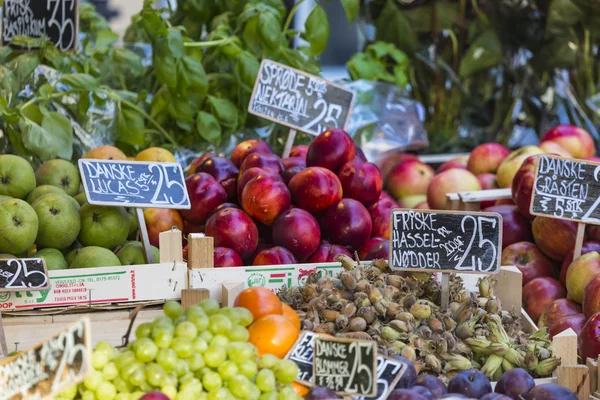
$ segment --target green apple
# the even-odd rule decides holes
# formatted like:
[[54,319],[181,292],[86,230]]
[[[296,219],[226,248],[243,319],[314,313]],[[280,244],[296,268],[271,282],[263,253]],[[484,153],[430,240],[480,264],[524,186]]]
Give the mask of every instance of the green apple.
[[128,237],[130,238],[134,238],[137,234],[138,226],[138,221],[137,217],[136,210],[135,208],[125,208],[129,221],[130,225],[129,226],[129,233]]
[[0,195],[0,203],[4,202],[5,201],[14,199],[13,197],[4,195]]
[[120,266],[120,260],[113,252],[103,247],[90,246],[80,249],[73,261],[70,265],[69,269],[80,268],[104,267],[109,266]]
[[86,202],[87,204],[87,198],[85,194],[85,192],[81,192],[74,196],[74,199],[78,202],[80,206],[83,206]]
[[81,229],[78,238],[80,242],[83,246],[97,246],[106,248],[111,250],[122,244],[127,238],[129,231],[129,222],[126,211],[121,207],[111,207],[92,205],[88,203],[81,207],[80,211],[81,225]]
[[33,169],[28,161],[18,156],[5,154],[6,155],[0,155],[0,195],[5,195],[20,199],[24,199],[36,186],[36,178]]
[[63,253],[65,257],[66,262],[70,265],[79,253],[82,248],[83,247],[76,247],[78,248],[73,248],[67,252],[65,253]]
[[0,253],[0,260],[4,260],[18,258],[15,255],[6,253]]
[[77,167],[68,161],[60,159],[55,159],[44,162],[36,171],[35,175],[38,185],[51,185],[56,186],[64,190],[68,195],[73,196],[79,192],[80,184],[80,176]]
[[39,199],[34,203],[33,207],[38,217],[39,225],[36,243],[38,246],[59,249],[63,249],[69,247],[76,239],[79,233],[81,225],[78,210],[74,204],[67,199],[73,199],[63,194],[47,194]]
[[[145,252],[143,246],[141,242],[134,241],[130,242],[119,250],[116,254],[120,261],[122,265],[138,265],[147,264],[145,256]],[[151,250],[153,259],[153,263],[159,263],[160,253],[158,248],[154,246],[151,246]]]
[[41,185],[32,190],[27,197],[26,200],[30,205],[33,205],[37,199],[47,194],[58,194],[67,195],[65,191],[58,187],[51,185]]
[[0,225],[1,229],[0,242],[0,253],[7,253],[18,254],[27,251],[33,244],[37,235],[38,227],[38,218],[34,209],[24,201],[19,199],[12,199],[4,202],[0,204]]
[[68,264],[64,256],[59,250],[51,248],[46,248],[38,251],[33,257],[45,259],[44,260],[46,264],[47,270],[60,270],[68,268]]
[[31,205],[35,208],[36,204],[42,199],[48,195],[59,195],[63,196],[64,200],[65,201],[69,202],[71,204],[78,210],[80,209],[80,206],[76,199],[68,195],[63,191],[63,193],[60,193],[46,194],[36,199]]

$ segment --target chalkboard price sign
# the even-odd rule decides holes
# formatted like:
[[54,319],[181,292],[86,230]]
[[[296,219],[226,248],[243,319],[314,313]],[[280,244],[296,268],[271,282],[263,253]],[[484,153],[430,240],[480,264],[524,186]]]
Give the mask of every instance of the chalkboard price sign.
[[140,208],[159,208],[190,209],[190,202],[184,179],[183,171],[180,165],[176,163],[142,162],[128,161],[79,159],[79,167],[87,200],[90,204],[114,206],[124,206]]
[[12,259],[0,260],[0,292],[31,290],[45,290],[50,288],[48,274],[44,260],[40,258],[30,258],[28,259]]
[[62,51],[74,50],[77,44],[78,24],[78,0],[4,0],[2,12],[2,45],[6,46],[17,36],[29,36],[35,38],[46,38]]
[[299,368],[299,374],[296,380],[302,384],[312,386],[313,376],[314,339],[319,335],[309,331],[305,331],[301,335],[285,358],[295,361]]
[[398,269],[420,271],[427,270],[431,272],[454,271],[462,273],[497,273],[500,268],[500,264],[502,236],[502,217],[496,213],[467,212],[426,210],[415,210],[393,209],[391,219],[391,227],[392,237],[389,260],[391,269]]
[[362,341],[324,337],[315,337],[314,341],[313,380],[315,385],[327,387],[342,395],[352,395],[375,396],[377,392],[377,372],[376,368],[377,350],[377,344],[373,341]]
[[59,393],[68,387],[83,380],[86,374],[91,368],[91,347],[89,319],[83,318],[52,338],[31,348],[18,356],[0,361],[0,400],[35,399],[53,399]]
[[248,111],[252,114],[315,136],[330,128],[338,128],[345,129],[353,107],[355,94],[353,91],[323,79],[272,61],[265,59],[261,64],[250,101]]
[[574,221],[589,224],[600,224],[600,164],[586,161],[543,155],[538,158],[530,209],[531,214]]

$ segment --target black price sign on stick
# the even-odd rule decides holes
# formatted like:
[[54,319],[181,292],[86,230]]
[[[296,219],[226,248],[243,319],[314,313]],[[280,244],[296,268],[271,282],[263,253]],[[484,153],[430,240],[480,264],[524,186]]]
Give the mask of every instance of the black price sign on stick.
[[46,38],[62,51],[67,51],[75,49],[77,44],[78,26],[79,21],[78,14],[78,0],[4,0],[2,11],[2,46],[9,45],[16,36],[29,36],[35,38]]
[[90,327],[88,318],[83,318],[77,322],[50,339],[37,345],[17,356],[0,361],[0,400],[35,399],[52,399],[66,388],[83,380],[91,367],[91,350]]
[[27,259],[12,259],[0,260],[0,292],[33,290],[46,290],[50,288],[48,273],[44,260],[40,258],[31,258]]

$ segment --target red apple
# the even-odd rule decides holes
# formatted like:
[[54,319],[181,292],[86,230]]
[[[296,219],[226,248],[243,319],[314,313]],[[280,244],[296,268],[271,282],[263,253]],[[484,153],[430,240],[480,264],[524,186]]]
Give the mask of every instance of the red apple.
[[[569,267],[573,260],[574,250],[570,250],[563,261],[561,267],[560,274],[560,278],[561,283],[566,284],[566,278]],[[594,251],[600,253],[600,242],[596,241],[588,241],[583,243],[581,255]]]
[[594,156],[592,157],[590,157],[586,158],[586,160],[598,163],[600,163],[600,157]]
[[359,258],[359,259],[364,261],[366,256],[371,249],[372,248],[379,243],[385,241],[386,239],[379,237],[373,237],[369,239],[368,239],[358,252]]
[[380,196],[383,184],[381,174],[376,165],[368,162],[364,162],[357,160],[353,160],[343,165],[338,172],[338,177],[342,185],[344,197],[351,198],[361,202],[366,206],[376,201]]
[[355,159],[363,162],[367,162],[368,161],[363,151],[360,147],[356,147]]
[[306,156],[307,166],[312,167],[322,167],[330,170],[336,172],[346,163],[354,159],[356,152],[356,147],[351,137],[344,131],[340,129],[332,129],[324,132],[317,136],[309,146]]
[[237,204],[226,202],[228,203],[224,203],[215,208],[208,214],[207,219],[209,218],[215,213],[223,209],[231,208],[240,209],[242,208],[237,205]]
[[367,254],[365,260],[373,260],[380,259],[389,260],[389,240],[385,240],[372,247],[370,251]]
[[247,140],[240,143],[235,147],[231,154],[231,160],[235,166],[240,167],[242,163],[249,154],[255,153],[268,154],[273,154],[272,150],[268,144],[264,141],[256,140],[250,139],[252,140]]
[[295,175],[289,182],[289,187],[293,201],[300,207],[312,213],[322,212],[342,198],[342,186],[337,176],[331,171],[327,169],[319,167],[308,167]]
[[483,173],[477,175],[477,178],[481,186],[482,190],[486,190],[497,189],[496,175],[492,173]]
[[242,163],[240,167],[240,176],[247,170],[251,168],[256,167],[261,168],[275,174],[281,174],[284,168],[283,163],[279,157],[273,154],[252,153],[247,156]]
[[370,214],[364,206],[356,200],[344,198],[327,209],[320,219],[321,230],[324,238],[335,244],[343,245],[352,251],[360,249],[371,236],[372,230],[372,222]]
[[545,133],[541,138],[541,142],[550,141],[556,142],[562,146],[576,158],[585,159],[595,155],[595,147],[594,142],[590,134],[585,130],[576,126],[564,124],[556,126]]
[[254,259],[253,264],[254,266],[263,265],[273,265],[296,264],[297,261],[293,254],[287,249],[283,247],[277,246],[266,250],[261,251]]
[[500,199],[495,201],[494,205],[498,206],[499,205],[516,205],[512,199]]
[[502,253],[501,265],[515,265],[521,272],[523,276],[523,286],[535,278],[544,277],[551,277],[556,278],[558,275],[558,270],[556,264],[550,260],[539,250],[535,244],[528,242],[517,242],[506,247]]
[[573,158],[573,155],[561,145],[557,142],[551,141],[547,141],[540,143],[538,147],[547,154],[554,154],[562,157],[569,158]]
[[431,209],[426,201],[423,202],[419,203],[413,208],[416,209],[427,209],[425,210]]
[[379,237],[389,240],[390,238],[390,231],[391,227],[390,220],[390,213],[392,209],[397,208],[397,204],[386,198],[382,198],[369,207],[369,211],[372,222],[372,236]]
[[278,174],[274,173],[271,171],[256,167],[252,167],[245,171],[241,174],[237,183],[237,187],[238,199],[241,204],[242,200],[242,196],[243,190],[249,181],[257,176],[262,175],[268,175],[283,182],[282,177]]
[[[593,279],[596,275],[600,274],[600,253],[593,251],[576,258],[567,270],[566,285],[568,294],[568,298],[573,300],[580,304],[582,304],[586,287]],[[589,300],[593,302],[595,300]]]
[[223,247],[215,247],[214,252],[214,268],[227,267],[236,267],[244,265],[243,261],[239,254],[233,250],[229,248]]
[[428,165],[423,163],[418,160],[408,160],[396,165],[389,173],[386,183],[386,188],[395,199],[400,199],[408,196],[421,195],[426,194],[429,186],[435,174],[434,170]]
[[239,170],[228,158],[214,156],[207,158],[196,168],[196,172],[202,172],[207,173],[212,176],[223,186],[227,193],[229,201],[235,201],[237,197],[237,181]]
[[187,261],[188,259],[189,251],[187,243],[183,248],[182,251],[182,256],[184,261]]
[[452,169],[462,169],[466,170],[469,157],[470,156],[465,156],[461,157],[455,158],[445,162],[438,167],[436,171],[438,174],[445,171]]
[[212,157],[217,156],[217,154],[210,152],[202,155],[193,160],[190,164],[187,171],[187,176],[190,176],[197,172],[196,171],[197,166],[201,164],[205,159]]
[[485,209],[482,211],[499,213],[502,217],[502,247],[503,249],[511,244],[519,242],[529,242],[533,240],[531,229],[531,222],[524,217],[519,211],[516,206],[506,205],[500,206],[493,206]]
[[534,240],[539,249],[547,256],[555,261],[562,262],[570,250],[574,248],[576,239],[577,227],[577,223],[565,220],[537,216],[533,221],[532,228]]
[[285,169],[296,167],[300,167],[305,168],[306,166],[306,162],[304,158],[300,157],[289,157],[281,160],[283,164]]
[[235,251],[244,259],[246,259],[253,254],[258,244],[258,230],[254,222],[244,211],[233,208],[228,208],[220,211],[212,215],[208,220],[206,224],[206,235],[214,237],[214,245],[217,247],[228,247]]
[[561,333],[568,329],[573,329],[574,332],[579,335],[583,328],[587,320],[586,316],[582,314],[574,314],[562,318],[549,327],[548,332],[551,339],[556,335]]
[[600,352],[600,313],[596,313],[590,317],[579,334],[578,339],[579,354],[583,360],[587,360],[587,358],[597,359]]
[[187,210],[181,210],[181,214],[184,219],[196,225],[201,225],[205,223],[208,216],[214,208],[227,201],[227,193],[221,184],[210,175],[206,173],[201,172],[188,177],[185,181],[191,204],[191,208]]
[[289,185],[289,183],[294,176],[304,169],[306,169],[304,167],[296,166],[297,167],[288,168],[283,171],[281,175],[282,178],[284,183],[286,183],[286,185]]
[[512,182],[514,177],[524,161],[530,156],[544,153],[543,151],[536,146],[526,146],[514,151],[507,156],[498,168],[497,175],[498,186],[501,188],[508,188],[512,186]]
[[174,227],[182,231],[184,227],[184,222],[179,211],[174,209],[156,208],[147,208],[143,210],[144,219],[147,227],[150,244],[157,247],[159,246],[159,236],[161,232],[169,231]]
[[139,400],[170,400],[168,399],[170,398],[161,392],[157,391],[153,391],[147,393],[142,396],[141,396]]
[[414,208],[419,204],[428,202],[427,201],[427,199],[426,195],[417,195],[413,196],[410,196],[402,198],[398,200],[398,207],[403,208]]
[[276,245],[284,247],[290,250],[298,260],[304,261],[318,248],[321,238],[321,233],[319,225],[316,219],[309,213],[303,209],[293,208],[282,213],[274,222],[272,231],[273,235],[273,240]]
[[[204,225],[196,225],[184,220],[184,226],[183,231],[185,237],[191,233],[204,233]],[[228,203],[223,203],[226,204]]]
[[335,262],[335,256],[339,254],[348,255],[346,256],[352,257],[352,254],[344,247],[339,245],[335,245],[324,243],[322,243],[317,249],[310,257],[307,261],[309,263],[314,263]]
[[520,212],[527,218],[533,221],[535,216],[530,213],[531,198],[533,193],[533,188],[535,177],[537,157],[539,156],[535,155],[529,157],[524,160],[521,166],[516,173],[512,182],[512,197]]
[[451,193],[467,191],[474,191],[481,190],[481,186],[476,176],[466,170],[458,169],[454,168],[443,172],[436,175],[431,182],[427,191],[427,201],[431,209],[443,210],[447,208],[447,199],[446,194]]
[[471,153],[468,162],[467,167],[469,171],[475,174],[490,173],[495,173],[502,162],[510,153],[508,149],[502,145],[497,143],[485,143],[475,147]]
[[547,327],[551,326],[556,322],[561,319],[568,316],[578,314],[582,314],[582,307],[577,303],[571,300],[565,298],[561,298],[553,301],[546,307],[540,318],[538,322],[538,327]]
[[308,151],[309,146],[307,145],[297,145],[292,147],[289,157],[299,157],[305,159],[306,159],[306,155]]
[[279,179],[274,177],[270,174],[261,174],[252,179],[245,185],[242,195],[242,206],[245,212],[258,221],[268,226],[272,225],[278,215],[289,208],[291,204],[291,196],[287,186]]
[[587,285],[584,290],[583,300],[582,304],[583,312],[586,317],[590,318],[594,314],[600,311],[600,275],[595,275]]
[[383,199],[384,198],[389,200],[398,207],[398,204],[397,204],[395,199],[387,192],[384,190],[383,189],[380,195],[379,199]]
[[588,237],[590,240],[600,242],[600,226],[596,225],[586,225],[586,233]]
[[376,162],[376,164],[380,169],[384,181],[387,181],[389,174],[394,167],[399,164],[405,161],[410,160],[414,160],[419,161],[419,158],[415,155],[407,153],[393,153],[384,157]]
[[523,306],[525,310],[536,324],[545,309],[553,300],[566,297],[566,291],[559,281],[553,278],[547,277],[533,279],[523,287]]

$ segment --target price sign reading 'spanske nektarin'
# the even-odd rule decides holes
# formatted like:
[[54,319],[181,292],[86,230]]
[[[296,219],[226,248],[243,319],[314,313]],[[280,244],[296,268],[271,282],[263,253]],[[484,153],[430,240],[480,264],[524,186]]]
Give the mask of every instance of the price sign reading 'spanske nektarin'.
[[345,129],[351,113],[354,102],[355,93],[351,90],[323,79],[272,61],[264,59],[261,64],[250,101],[248,109],[249,113],[315,136],[328,129],[335,128]]
[[389,261],[391,268],[398,269],[435,272],[486,273],[497,273],[500,268],[500,262],[502,238],[502,216],[496,213],[394,209],[391,216],[391,238]]
[[145,162],[79,159],[79,166],[87,199],[90,204],[113,206],[123,206],[141,208],[147,207],[156,208],[190,209],[190,203],[182,168],[178,163]]
[[10,259],[0,260],[0,292],[34,290],[44,290],[50,287],[47,269],[44,260],[40,258],[30,258],[26,259]]
[[4,0],[2,11],[2,45],[5,46],[11,43],[16,36],[27,36],[35,38],[46,38],[62,51],[74,50],[77,44],[78,26],[78,0]]
[[589,224],[600,224],[600,164],[584,161],[544,155],[538,157],[532,197],[530,207],[531,214],[574,221]]

